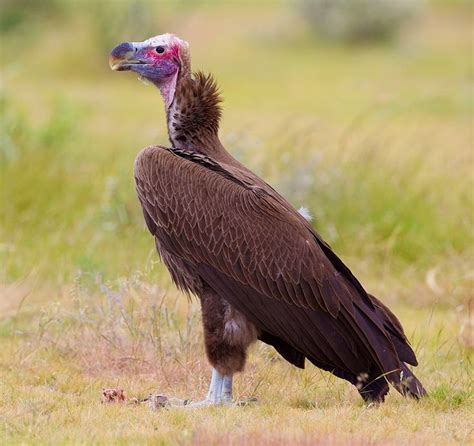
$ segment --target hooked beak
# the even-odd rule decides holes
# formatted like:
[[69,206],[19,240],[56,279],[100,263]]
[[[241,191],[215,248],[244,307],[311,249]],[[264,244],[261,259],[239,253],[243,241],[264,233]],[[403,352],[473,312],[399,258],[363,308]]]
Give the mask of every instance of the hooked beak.
[[133,43],[129,42],[122,42],[113,48],[109,57],[109,64],[111,69],[115,71],[123,71],[130,70],[132,65],[140,65],[146,63],[136,58],[137,47]]

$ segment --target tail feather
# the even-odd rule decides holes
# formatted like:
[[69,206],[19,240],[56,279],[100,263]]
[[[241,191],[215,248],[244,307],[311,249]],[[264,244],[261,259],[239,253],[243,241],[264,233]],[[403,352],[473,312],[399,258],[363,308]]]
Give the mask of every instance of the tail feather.
[[373,402],[380,403],[384,401],[385,397],[389,390],[388,382],[390,381],[395,388],[404,396],[408,396],[417,399],[427,396],[427,392],[421,383],[404,362],[400,362],[400,371],[396,380],[392,379],[394,374],[389,374],[385,376],[375,371],[371,372],[363,379],[357,380],[360,381],[356,385],[361,396],[367,402]]
[[366,379],[364,383],[359,383],[355,386],[358,388],[359,393],[366,402],[371,402],[380,403],[384,402],[386,394],[389,392],[389,386],[387,381],[385,377],[378,374],[369,374],[368,378]]
[[369,295],[387,331],[401,361],[405,362],[414,366],[418,364],[415,354],[408,341],[401,324],[397,317],[393,313],[386,305],[373,295]]
[[417,399],[428,395],[425,389],[422,384],[405,363],[401,362],[401,369],[400,376],[401,374],[400,384],[395,387],[402,395],[411,397]]

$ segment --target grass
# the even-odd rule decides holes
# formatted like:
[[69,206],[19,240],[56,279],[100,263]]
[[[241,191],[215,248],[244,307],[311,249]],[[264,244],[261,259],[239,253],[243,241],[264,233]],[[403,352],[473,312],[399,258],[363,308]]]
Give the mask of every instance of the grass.
[[461,2],[435,2],[398,43],[345,47],[317,42],[283,4],[228,3],[188,9],[160,3],[158,33],[170,29],[191,42],[194,67],[214,72],[225,96],[222,140],[233,153],[283,192],[296,206],[307,205],[315,218],[315,225],[371,291],[385,300],[401,318],[421,363],[416,372],[430,392],[430,398],[416,404],[392,393],[384,407],[366,409],[353,388],[311,366],[301,373],[278,358],[271,349],[259,344],[252,348],[246,372],[236,379],[238,396],[257,395],[260,404],[245,408],[150,412],[146,407],[100,405],[101,387],[121,386],[129,396],[143,396],[152,391],[197,399],[205,393],[209,374],[202,344],[199,308],[177,292],[157,258],[135,197],[131,169],[138,149],[153,142],[167,143],[160,94],[130,76],[111,73],[106,64],[109,40],[148,37],[124,32],[111,21],[106,36],[100,31],[109,18],[98,9],[93,17],[80,3],[56,3],[64,6],[3,34],[0,148],[1,205],[0,222],[0,437],[5,444],[42,443],[294,444],[466,444],[473,441],[472,331],[473,229],[472,70],[469,59],[471,25],[469,8]]
[[[237,396],[257,395],[260,401],[255,407],[193,411],[178,409],[152,412],[145,406],[105,406],[100,404],[101,387],[117,386],[124,388],[129,396],[143,397],[152,391],[189,398],[200,398],[206,390],[208,372],[203,353],[198,307],[195,303],[188,308],[182,299],[136,277],[111,288],[98,278],[86,275],[77,278],[74,287],[39,307],[23,301],[21,315],[16,309],[2,325],[0,333],[6,344],[0,355],[3,379],[1,384],[3,437],[13,442],[135,443],[139,442],[217,444],[222,441],[230,444],[321,443],[347,444],[360,443],[378,444],[395,443],[439,444],[468,443],[471,434],[472,408],[472,366],[467,348],[460,342],[458,329],[461,319],[451,312],[433,308],[428,318],[426,309],[401,306],[397,308],[415,345],[421,364],[418,374],[430,390],[430,398],[421,402],[408,401],[393,393],[381,408],[365,408],[354,388],[310,366],[303,373],[287,365],[265,345],[254,345],[246,371],[237,381]],[[19,302],[31,290],[16,291]],[[15,297],[10,288],[9,297]]]

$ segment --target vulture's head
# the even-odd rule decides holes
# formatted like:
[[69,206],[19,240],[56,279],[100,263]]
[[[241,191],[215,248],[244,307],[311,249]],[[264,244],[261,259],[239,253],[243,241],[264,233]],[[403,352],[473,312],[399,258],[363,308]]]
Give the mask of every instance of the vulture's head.
[[148,39],[142,42],[123,42],[114,47],[111,52],[109,60],[111,69],[115,71],[133,71],[137,73],[143,78],[151,82],[159,88],[167,106],[169,106],[173,100],[177,81],[179,77],[189,75],[190,71],[190,66],[189,47],[188,43],[171,34],[163,34]]

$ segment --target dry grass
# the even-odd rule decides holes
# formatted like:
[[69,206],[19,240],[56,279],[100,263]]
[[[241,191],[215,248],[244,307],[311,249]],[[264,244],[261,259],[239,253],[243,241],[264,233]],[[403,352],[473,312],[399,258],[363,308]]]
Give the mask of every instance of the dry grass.
[[[472,366],[469,346],[463,344],[461,333],[465,309],[457,315],[453,310],[416,308],[400,305],[394,308],[401,317],[412,340],[421,364],[416,372],[430,391],[430,398],[420,402],[409,401],[392,392],[385,405],[378,408],[365,408],[353,387],[309,365],[302,373],[279,358],[272,349],[260,344],[253,346],[246,371],[236,379],[236,398],[252,395],[260,399],[256,405],[247,408],[173,409],[152,412],[145,406],[101,405],[102,387],[121,387],[131,397],[142,398],[152,392],[185,398],[198,399],[206,393],[209,372],[203,351],[198,307],[194,304],[187,306],[182,296],[171,294],[136,279],[108,286],[98,278],[83,277],[78,279],[74,287],[59,294],[40,291],[44,304],[23,301],[21,313],[3,321],[1,336],[7,340],[0,354],[1,435],[9,443],[25,442],[32,443],[117,443],[158,442],[172,444],[312,444],[467,444],[472,438],[473,409]],[[24,293],[11,288],[5,296],[20,303]],[[425,286],[423,292],[431,294]]]

